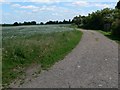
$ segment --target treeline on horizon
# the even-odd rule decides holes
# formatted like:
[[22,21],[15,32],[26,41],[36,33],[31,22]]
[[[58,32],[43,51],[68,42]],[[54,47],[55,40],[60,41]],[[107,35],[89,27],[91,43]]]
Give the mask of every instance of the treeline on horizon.
[[63,21],[49,21],[45,23],[42,22],[38,23],[36,21],[26,22],[26,21],[22,23],[20,22],[15,22],[12,24],[2,24],[2,26],[14,26],[27,25],[42,25],[55,24],[71,24],[73,22],[69,19],[68,21],[64,19]]
[[102,10],[97,10],[97,11],[92,13],[87,16],[82,16],[80,15],[73,18],[73,23],[77,25],[79,28],[89,29],[96,30],[101,30],[105,32],[110,32],[111,34],[111,35],[119,37],[119,41],[120,39],[120,0],[117,2],[117,6],[116,4],[115,9],[106,8]]

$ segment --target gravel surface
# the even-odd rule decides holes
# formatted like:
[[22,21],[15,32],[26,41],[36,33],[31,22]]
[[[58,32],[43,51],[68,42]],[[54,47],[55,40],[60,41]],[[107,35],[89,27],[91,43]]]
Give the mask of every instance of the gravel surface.
[[[83,35],[81,42],[77,45],[75,49],[73,49],[71,53],[70,53],[61,61],[60,61],[51,67],[49,71],[44,71],[36,78],[32,78],[31,81],[25,82],[21,85],[18,87],[22,88],[117,88],[118,86],[118,44],[114,41],[110,40],[98,32],[90,30],[82,30],[84,34]],[[16,85],[11,86],[15,88],[19,86]]]

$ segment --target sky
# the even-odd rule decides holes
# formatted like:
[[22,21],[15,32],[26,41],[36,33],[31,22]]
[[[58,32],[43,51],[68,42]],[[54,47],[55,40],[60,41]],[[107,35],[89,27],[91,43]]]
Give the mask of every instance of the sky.
[[37,23],[44,22],[51,20],[57,20],[61,21],[65,19],[66,20],[73,19],[73,17],[80,15],[85,15],[85,16],[97,10],[100,10],[106,8],[114,8],[116,5],[118,1],[119,0],[0,0],[0,5],[1,7],[0,12],[2,16],[0,16],[0,23],[4,23],[11,24],[15,22],[33,21],[36,21]]

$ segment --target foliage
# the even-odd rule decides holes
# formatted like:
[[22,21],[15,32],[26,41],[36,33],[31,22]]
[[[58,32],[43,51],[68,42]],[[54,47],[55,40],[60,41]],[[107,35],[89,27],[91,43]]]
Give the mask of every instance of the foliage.
[[18,26],[19,25],[16,21],[13,25],[14,26]]
[[70,21],[68,21],[64,19],[63,21],[49,21],[44,24],[71,24],[72,23],[70,19],[68,20]]
[[73,22],[79,27],[80,27],[81,21],[82,20],[81,15],[74,17],[72,21]]
[[120,9],[120,0],[119,1],[116,6],[117,9]]
[[29,22],[19,23],[19,25],[36,25],[36,21],[33,21]]
[[94,30],[99,29],[97,30],[102,29],[104,29],[104,25],[107,24],[111,24],[113,19],[113,16],[110,14],[114,11],[112,9],[106,8],[100,11],[99,10],[90,14],[87,16],[82,16],[80,15],[73,18],[73,24],[74,22],[77,26],[78,24],[78,27],[80,27],[88,29],[96,29]]
[[107,32],[111,32],[111,35],[115,37],[120,37],[120,0],[117,4],[115,9],[106,8],[101,10],[97,10],[97,11],[90,14],[87,15],[89,16],[82,16],[80,15],[73,18],[73,23],[77,25],[78,27],[88,29],[101,30]]
[[120,20],[118,18],[117,20],[113,22],[112,27],[112,35],[114,35],[120,37]]

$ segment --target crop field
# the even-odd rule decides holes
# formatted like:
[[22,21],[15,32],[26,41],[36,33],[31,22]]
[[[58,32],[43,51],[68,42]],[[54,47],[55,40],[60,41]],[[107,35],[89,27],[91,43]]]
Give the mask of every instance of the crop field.
[[68,54],[78,43],[79,42],[82,35],[82,33],[81,32],[76,30],[68,25],[38,25],[34,26],[26,26],[8,27],[3,27],[2,30],[2,67],[3,73],[2,71],[3,78],[2,76],[3,81],[3,85],[7,85],[8,84],[15,79],[24,73],[25,68],[33,64],[39,64],[41,65],[41,69],[46,69],[53,65],[56,62],[64,58],[64,56]]
[[10,38],[8,39],[13,38],[22,37],[26,37],[36,34],[40,33],[39,34],[56,32],[69,31],[73,30],[73,28],[67,28],[71,25],[65,25],[67,26],[63,25],[39,25],[35,26],[37,25],[34,25],[30,26],[19,26],[9,27],[5,27],[1,28],[3,29],[2,35],[3,33],[3,39]]

